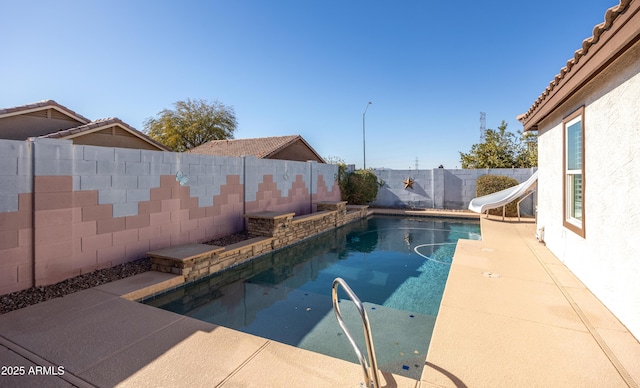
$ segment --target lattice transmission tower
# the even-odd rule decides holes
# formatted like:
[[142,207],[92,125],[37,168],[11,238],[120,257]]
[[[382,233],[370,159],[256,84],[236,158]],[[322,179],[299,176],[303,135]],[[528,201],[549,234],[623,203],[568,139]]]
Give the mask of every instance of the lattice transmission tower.
[[486,130],[486,113],[484,112],[480,112],[480,139],[481,143],[484,139],[484,137]]

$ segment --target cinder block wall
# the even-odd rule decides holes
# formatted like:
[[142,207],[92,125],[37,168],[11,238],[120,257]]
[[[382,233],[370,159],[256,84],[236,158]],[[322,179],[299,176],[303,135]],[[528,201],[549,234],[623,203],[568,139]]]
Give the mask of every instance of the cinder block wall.
[[77,275],[142,257],[150,250],[192,242],[201,242],[244,230],[244,213],[268,210],[307,214],[313,210],[313,202],[340,200],[339,187],[334,180],[337,170],[336,166],[324,164],[256,159],[252,157],[215,157],[202,155],[75,145],[65,140],[37,139],[32,142],[0,140],[0,295],[38,285],[51,284]]
[[312,162],[303,163],[299,162],[245,158],[246,208],[246,213],[253,213],[266,210],[279,211],[291,211],[299,215],[308,214],[315,211],[315,202],[327,200],[340,200],[339,189],[335,180],[337,172],[337,166]]
[[[31,287],[33,247],[33,199],[32,192],[33,184],[32,171],[31,144],[26,142],[6,140],[0,142],[0,208],[2,212],[0,216],[0,294],[4,294],[3,290],[17,290]],[[10,286],[3,288],[4,284]]]
[[[523,182],[535,172],[537,168],[527,168],[523,169],[441,169],[419,170],[374,170],[381,184],[376,200],[370,205],[383,207],[449,209],[458,210],[467,209],[471,200],[476,197],[476,180],[480,177],[487,174],[508,176],[514,178],[519,182]],[[535,211],[535,193],[521,203],[521,213],[533,215]],[[408,178],[414,179],[413,188],[405,188],[404,182]]]

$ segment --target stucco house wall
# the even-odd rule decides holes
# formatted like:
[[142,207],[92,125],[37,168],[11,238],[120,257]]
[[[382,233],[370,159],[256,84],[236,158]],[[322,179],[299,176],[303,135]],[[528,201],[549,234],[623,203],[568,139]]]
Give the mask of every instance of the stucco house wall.
[[[544,240],[549,248],[628,328],[636,337],[640,339],[640,249],[638,245],[640,231],[640,43],[636,42],[633,46],[562,104],[538,125],[539,145],[538,228],[544,228]],[[563,226],[563,128],[562,119],[584,105],[585,155],[584,198],[585,220],[585,238],[581,237]]]
[[307,161],[312,160],[320,163],[324,163],[324,160],[317,155],[301,138],[280,151],[275,153],[269,157],[272,159],[284,160],[303,161]]
[[30,137],[36,137],[44,135],[60,130],[75,127],[87,123],[72,118],[53,109],[48,110],[38,111],[25,114],[2,118],[0,121],[0,138],[4,139],[21,140],[25,140]]
[[85,134],[71,139],[74,144],[85,145],[92,145],[106,147],[127,148],[151,150],[158,150],[158,146],[139,137],[116,126],[115,126],[102,130]]
[[138,149],[168,151],[168,148],[120,120],[116,118],[109,118],[92,121],[59,104],[51,99],[31,104],[8,108],[0,108],[0,139],[25,140],[38,137],[70,140],[75,144]]

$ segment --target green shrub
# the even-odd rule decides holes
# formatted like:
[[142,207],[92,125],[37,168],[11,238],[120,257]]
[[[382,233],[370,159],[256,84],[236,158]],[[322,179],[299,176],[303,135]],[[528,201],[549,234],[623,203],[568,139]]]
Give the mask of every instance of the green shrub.
[[379,186],[377,177],[371,170],[357,170],[346,174],[346,170],[341,170],[342,165],[339,169],[338,178],[341,191],[342,200],[354,205],[363,205],[374,201],[377,196]]
[[[476,182],[476,195],[478,197],[494,193],[514,186],[520,183],[513,178],[504,176],[492,175],[485,175],[478,178]],[[507,205],[505,211],[505,215],[509,217],[517,217],[517,199]],[[489,214],[502,216],[502,207],[490,210]]]

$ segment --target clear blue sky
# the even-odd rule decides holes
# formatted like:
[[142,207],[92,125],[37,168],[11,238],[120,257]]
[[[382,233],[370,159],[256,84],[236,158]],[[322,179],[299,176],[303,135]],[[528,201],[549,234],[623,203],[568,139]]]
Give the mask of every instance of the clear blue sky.
[[369,100],[373,103],[366,112],[366,166],[402,169],[425,168],[460,166],[459,151],[468,152],[472,144],[479,142],[480,112],[486,112],[486,128],[496,128],[504,119],[513,133],[522,127],[515,117],[528,109],[604,16],[606,10],[619,3],[615,0],[458,1],[268,0],[187,1],[127,0],[0,1],[0,36],[4,45],[0,59],[0,107],[12,107],[50,98],[92,120],[116,116],[141,131],[145,120],[184,98],[216,100],[234,108],[239,123],[235,138],[301,134],[322,157],[335,156],[362,168],[362,116]]

